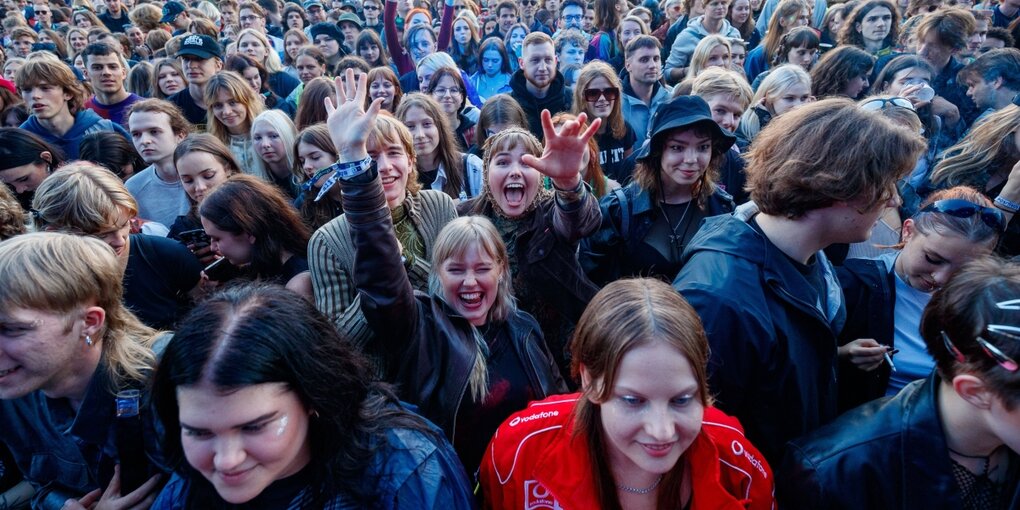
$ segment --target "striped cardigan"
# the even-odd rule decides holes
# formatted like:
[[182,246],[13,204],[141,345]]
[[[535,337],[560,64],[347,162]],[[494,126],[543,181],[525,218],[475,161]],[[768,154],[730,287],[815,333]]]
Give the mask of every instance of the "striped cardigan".
[[[385,374],[381,355],[373,350],[373,333],[362,314],[360,300],[351,275],[354,258],[354,246],[346,216],[341,215],[318,229],[311,237],[308,249],[308,260],[313,286],[316,307],[332,321],[337,330],[370,358],[379,376]],[[453,200],[443,192],[423,189],[416,194],[409,194],[404,202],[408,216],[422,240],[425,248],[425,257],[415,257],[411,266],[406,268],[412,287],[417,290],[428,293],[428,280],[431,269],[431,258],[435,239],[446,224],[458,216]]]

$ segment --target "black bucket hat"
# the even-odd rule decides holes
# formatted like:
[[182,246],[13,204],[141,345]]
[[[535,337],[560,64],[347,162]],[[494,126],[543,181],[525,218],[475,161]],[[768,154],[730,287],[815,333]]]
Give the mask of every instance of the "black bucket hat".
[[653,141],[667,132],[676,129],[701,124],[710,131],[713,141],[713,152],[723,153],[731,147],[736,141],[736,137],[731,133],[723,129],[712,119],[710,107],[700,96],[679,96],[659,107],[650,122],[648,137],[636,153],[635,158],[639,161],[646,158],[650,155]]

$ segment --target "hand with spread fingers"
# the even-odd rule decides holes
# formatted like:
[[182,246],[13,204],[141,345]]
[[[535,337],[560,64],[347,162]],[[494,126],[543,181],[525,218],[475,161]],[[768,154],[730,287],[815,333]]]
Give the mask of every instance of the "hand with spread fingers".
[[523,156],[523,162],[552,179],[554,186],[561,190],[573,190],[580,182],[584,156],[588,149],[588,142],[598,130],[602,120],[597,118],[582,133],[582,127],[587,120],[587,115],[581,112],[576,121],[568,121],[557,130],[552,124],[550,111],[543,110],[541,117],[545,139],[544,149],[541,159],[527,154]]
[[325,98],[325,107],[328,115],[327,126],[341,162],[359,161],[367,158],[366,143],[382,105],[383,98],[374,99],[366,112],[363,106],[368,88],[367,83],[367,75],[363,74],[356,79],[352,69],[346,69],[345,80],[338,77],[334,78],[335,89],[338,106],[334,106],[330,98]]

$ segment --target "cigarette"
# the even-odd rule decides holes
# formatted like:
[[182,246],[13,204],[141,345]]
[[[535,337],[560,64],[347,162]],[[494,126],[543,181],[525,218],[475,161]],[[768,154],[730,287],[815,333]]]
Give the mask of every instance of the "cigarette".
[[892,371],[897,371],[895,364],[893,362],[891,357],[887,351],[886,353],[882,353],[887,363],[889,364]]

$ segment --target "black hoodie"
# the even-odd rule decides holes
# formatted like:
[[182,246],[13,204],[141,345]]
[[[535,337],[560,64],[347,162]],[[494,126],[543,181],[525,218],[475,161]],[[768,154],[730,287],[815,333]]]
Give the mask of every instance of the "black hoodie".
[[517,70],[510,80],[511,95],[522,107],[527,117],[530,131],[541,140],[545,140],[541,123],[541,111],[547,108],[554,117],[558,113],[571,110],[572,95],[570,90],[564,86],[564,78],[558,71],[544,98],[537,98],[527,89],[527,81],[522,70]]

